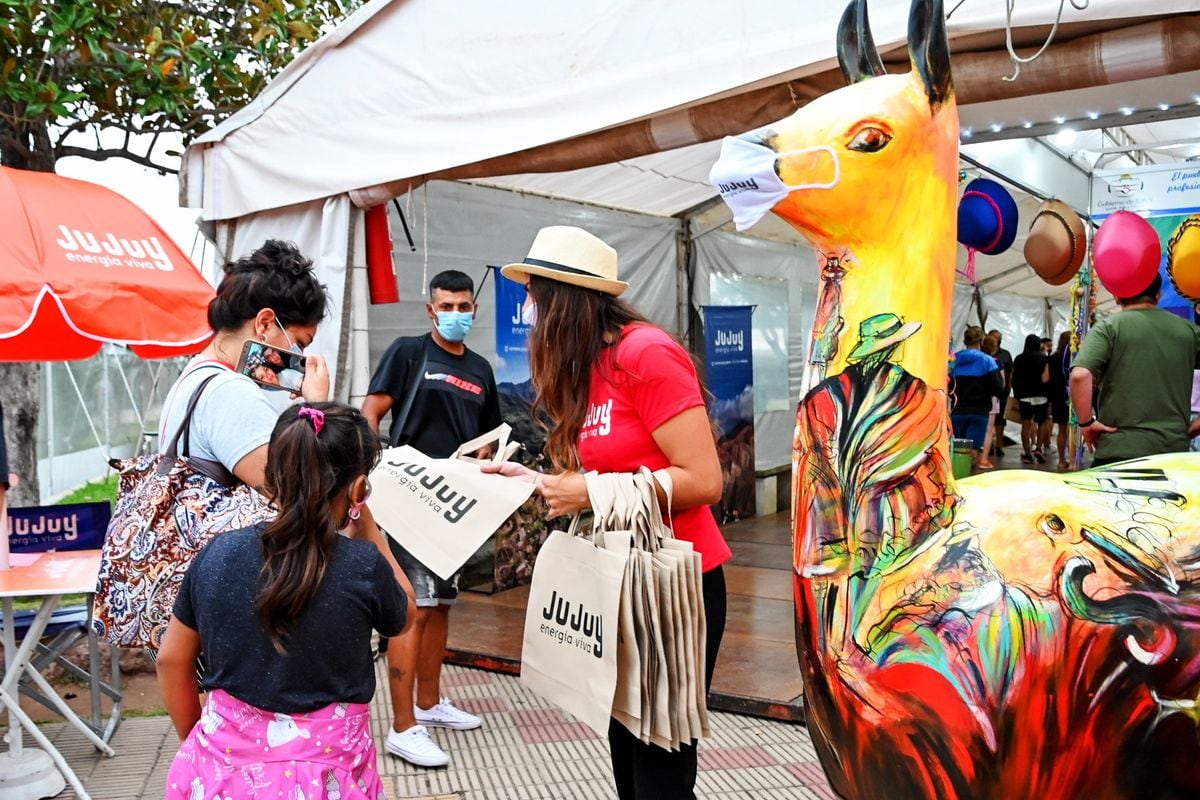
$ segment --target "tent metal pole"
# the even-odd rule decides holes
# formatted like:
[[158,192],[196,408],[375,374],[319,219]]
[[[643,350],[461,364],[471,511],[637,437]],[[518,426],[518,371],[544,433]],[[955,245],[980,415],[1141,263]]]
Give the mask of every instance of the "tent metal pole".
[[46,363],[44,369],[47,417],[46,421],[47,429],[47,437],[48,491],[43,491],[43,496],[54,496],[55,490],[54,475],[55,471],[56,449],[55,445],[56,437],[54,390],[54,383],[53,379],[54,363]]
[[982,293],[980,285],[976,284],[973,290],[972,303],[975,307],[980,327],[986,329],[988,315],[984,306]]
[[1029,266],[1025,263],[1021,264],[990,276],[982,281],[979,282],[978,286],[990,286],[998,281],[1023,271]]
[[87,405],[69,362],[64,362],[64,366],[82,410],[89,429],[100,448],[106,462],[112,457],[107,442],[103,441],[97,429],[92,415]]
[[1001,179],[1024,192],[1041,200],[1049,199],[1044,193],[1010,177],[968,155],[960,151],[959,155],[960,159],[985,172],[993,176]]

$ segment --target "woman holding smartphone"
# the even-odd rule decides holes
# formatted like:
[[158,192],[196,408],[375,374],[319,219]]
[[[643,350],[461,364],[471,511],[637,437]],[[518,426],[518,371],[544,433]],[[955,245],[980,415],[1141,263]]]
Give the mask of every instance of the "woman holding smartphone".
[[[726,592],[722,564],[732,556],[709,507],[722,495],[722,473],[700,383],[691,357],[676,340],[617,298],[629,285],[618,279],[616,250],[581,228],[558,226],[540,230],[524,262],[503,267],[503,276],[526,285],[530,297],[523,315],[532,326],[529,343],[532,378],[537,391],[533,412],[535,420],[547,416],[554,422],[544,448],[557,472],[543,475],[511,462],[490,470],[532,481],[548,504],[550,517],[574,514],[590,506],[583,471],[634,472],[643,466],[669,471],[673,483],[672,522],[677,538],[692,542],[703,561],[703,593],[707,627],[706,680],[710,682],[725,624]],[[684,743],[676,753],[642,741],[614,719],[608,733],[617,794],[623,800],[691,800],[697,773],[696,742]]]
[[[263,485],[269,438],[280,411],[253,380],[234,371],[246,341],[257,341],[299,354],[310,344],[327,309],[326,289],[317,279],[310,262],[292,243],[270,240],[257,250],[224,266],[224,275],[207,314],[214,336],[206,348],[189,363],[166,396],[160,426],[160,451],[164,453],[185,415],[192,396],[207,378],[214,376],[200,395],[189,433],[190,457],[218,463],[237,479],[257,489]],[[299,394],[308,402],[326,402],[329,394],[329,372],[322,356],[307,356],[304,379]]]

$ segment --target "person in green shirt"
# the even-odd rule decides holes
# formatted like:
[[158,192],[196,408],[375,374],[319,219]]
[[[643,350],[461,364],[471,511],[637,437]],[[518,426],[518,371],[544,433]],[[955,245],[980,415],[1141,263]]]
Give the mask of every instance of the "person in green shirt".
[[[1088,334],[1079,351],[1070,374],[1070,395],[1087,447],[1096,453],[1092,466],[1168,452],[1188,451],[1190,436],[1200,435],[1200,420],[1189,424],[1193,368],[1200,367],[1200,327],[1157,307],[1162,285],[1161,276],[1156,276],[1153,282],[1137,296],[1117,299],[1123,310],[1097,323]],[[1098,408],[1093,408],[1094,387],[1099,382]]]

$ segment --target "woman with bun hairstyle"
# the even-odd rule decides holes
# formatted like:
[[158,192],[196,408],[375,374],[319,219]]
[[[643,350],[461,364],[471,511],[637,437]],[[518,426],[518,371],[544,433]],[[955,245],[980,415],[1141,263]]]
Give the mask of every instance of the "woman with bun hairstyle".
[[[488,470],[532,481],[548,504],[550,517],[574,514],[590,506],[583,472],[636,472],[641,466],[669,471],[673,484],[672,521],[676,537],[691,542],[701,555],[707,629],[706,680],[710,682],[725,624],[726,592],[722,564],[732,556],[709,507],[722,496],[722,472],[700,382],[692,358],[677,341],[617,297],[629,286],[618,278],[617,251],[580,228],[557,226],[540,230],[524,262],[503,267],[503,276],[526,285],[529,297],[523,316],[532,324],[528,348],[535,389],[534,418],[553,420],[544,449],[556,472],[542,475],[511,462]],[[623,800],[688,800],[693,797],[697,770],[697,743],[684,743],[676,753],[641,741],[615,720],[608,731],[617,794]]]
[[[326,289],[317,279],[310,261],[291,243],[269,239],[261,248],[224,266],[224,274],[207,314],[214,336],[205,349],[190,361],[164,400],[159,439],[160,449],[164,453],[183,419],[193,394],[208,377],[213,376],[199,398],[189,432],[189,456],[219,465],[234,478],[256,488],[263,486],[268,440],[279,413],[262,388],[233,369],[247,340],[255,340],[299,353],[311,343],[327,309]],[[324,359],[316,354],[307,357],[304,379],[299,393],[308,403],[328,400],[329,376]]]
[[[385,636],[399,636],[411,617],[411,590],[365,504],[370,492],[368,476],[381,454],[377,438],[361,412],[337,402],[288,407],[279,418],[270,436],[264,486],[279,514],[271,521],[216,536],[195,558],[182,582],[157,663],[159,683],[165,705],[182,743],[167,776],[166,800],[238,800],[259,796],[375,800],[386,797],[375,769],[376,753],[370,730],[370,702],[376,687],[370,639],[374,630]],[[195,664],[201,656],[207,668],[198,682]],[[197,694],[200,688],[209,695],[203,711]]]

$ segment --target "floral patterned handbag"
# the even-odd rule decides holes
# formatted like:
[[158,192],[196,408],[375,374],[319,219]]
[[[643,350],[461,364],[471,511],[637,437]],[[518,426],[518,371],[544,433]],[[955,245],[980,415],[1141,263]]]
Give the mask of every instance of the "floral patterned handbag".
[[[181,582],[193,558],[217,534],[242,528],[270,518],[275,514],[264,497],[231,474],[221,463],[189,457],[190,424],[201,394],[216,375],[206,378],[191,395],[183,422],[166,452],[110,462],[120,475],[116,507],[105,536],[94,603],[93,626],[111,644],[123,647],[157,649],[161,644]],[[181,436],[183,444],[182,455],[178,455]]]

